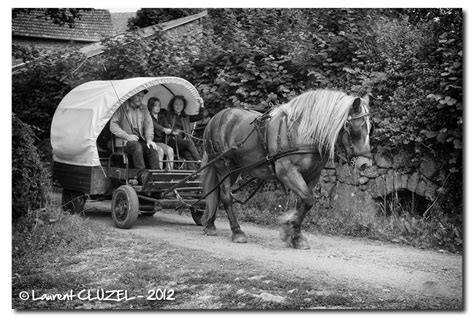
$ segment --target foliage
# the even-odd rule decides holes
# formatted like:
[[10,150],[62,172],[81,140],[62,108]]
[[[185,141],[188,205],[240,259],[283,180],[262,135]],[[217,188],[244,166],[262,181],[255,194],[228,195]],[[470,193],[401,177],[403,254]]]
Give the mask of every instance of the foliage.
[[49,137],[49,132],[53,115],[57,106],[66,93],[72,88],[69,84],[66,77],[76,68],[83,58],[78,53],[74,54],[67,53],[66,51],[59,51],[51,55],[38,58],[31,62],[26,64],[25,68],[18,73],[13,75],[12,96],[13,112],[17,115],[19,119],[28,124],[37,128],[36,135],[40,140]]
[[180,18],[198,13],[201,9],[179,8],[144,8],[139,10],[137,10],[136,17],[128,19],[128,26],[129,30],[134,30],[145,27],[173,20]]
[[[439,186],[448,173],[452,175],[445,187],[449,190],[449,195],[444,196],[444,204],[447,212],[460,215],[462,208],[462,139],[463,123],[462,58],[463,54],[462,39],[462,16],[460,10],[433,10],[429,20],[415,19],[392,20],[380,19],[375,24],[374,31],[376,35],[377,50],[382,58],[378,62],[385,71],[387,78],[383,83],[374,86],[372,92],[376,97],[374,103],[376,107],[374,119],[378,128],[374,142],[393,154],[403,149],[414,154],[411,156],[412,167],[416,168],[424,156],[434,157],[443,168]],[[410,20],[422,21],[416,25],[410,24]],[[425,11],[422,16],[429,15]]]
[[49,189],[50,182],[46,170],[43,166],[36,148],[34,144],[34,133],[32,128],[13,115],[12,118],[12,195],[12,217],[14,221],[29,211],[38,209],[44,206],[46,202],[46,195]]
[[12,54],[13,58],[18,59],[20,59],[24,62],[30,61],[40,56],[40,52],[35,47],[31,46],[32,47],[27,47],[23,45],[12,45]]
[[[211,113],[215,113],[224,107],[242,107],[265,111],[273,104],[281,104],[306,90],[318,88],[334,88],[360,95],[368,92],[372,94],[371,109],[376,131],[371,140],[373,147],[394,154],[400,151],[411,154],[406,169],[417,169],[422,159],[428,155],[438,162],[441,170],[436,181],[444,185],[439,202],[446,215],[458,216],[462,214],[463,130],[463,115],[462,64],[463,60],[462,13],[461,9],[211,9],[203,23],[203,35],[178,38],[167,37],[159,31],[156,36],[142,38],[136,33],[105,41],[105,53],[86,61],[78,54],[63,52],[45,59],[37,59],[22,73],[13,76],[13,110],[21,120],[40,129],[38,135],[42,138],[47,137],[53,112],[60,100],[71,88],[89,80],[126,78],[133,76],[150,76],[173,75],[185,78],[197,87]],[[165,15],[164,9],[142,9],[143,21]]]

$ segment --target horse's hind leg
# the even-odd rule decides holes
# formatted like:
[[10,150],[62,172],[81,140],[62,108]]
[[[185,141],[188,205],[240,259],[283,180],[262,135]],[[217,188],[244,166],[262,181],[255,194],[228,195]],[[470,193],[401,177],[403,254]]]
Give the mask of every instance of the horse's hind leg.
[[232,232],[232,241],[236,243],[246,243],[247,239],[245,233],[241,229],[233,210],[232,198],[231,191],[231,187],[237,176],[233,176],[232,179],[228,178],[224,181],[221,187],[220,197],[226,211],[229,221]]

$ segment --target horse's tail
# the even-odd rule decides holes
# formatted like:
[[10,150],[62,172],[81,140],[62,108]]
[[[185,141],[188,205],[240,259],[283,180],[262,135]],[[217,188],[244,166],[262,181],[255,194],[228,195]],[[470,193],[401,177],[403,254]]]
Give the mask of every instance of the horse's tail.
[[[204,229],[209,222],[214,222],[216,214],[218,208],[220,188],[213,190],[217,185],[219,181],[216,168],[212,165],[204,169],[201,177],[201,181],[203,185],[203,190],[204,194],[210,193],[208,192],[212,190],[214,191],[206,197],[206,210],[201,219]],[[202,160],[202,167],[208,163],[208,155],[204,150],[204,154]]]

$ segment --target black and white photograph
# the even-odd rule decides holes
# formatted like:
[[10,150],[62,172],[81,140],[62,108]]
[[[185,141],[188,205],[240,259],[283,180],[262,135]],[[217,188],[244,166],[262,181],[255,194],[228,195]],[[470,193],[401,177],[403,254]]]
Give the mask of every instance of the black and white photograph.
[[465,71],[466,9],[461,7],[372,7],[356,8],[349,4],[337,7],[281,7],[279,1],[270,7],[202,6],[173,7],[173,2],[139,7],[141,3],[88,3],[89,7],[52,7],[39,4],[6,8],[11,14],[11,90],[11,111],[4,119],[11,122],[11,237],[11,276],[10,312],[56,311],[197,312],[463,312],[466,308],[466,238],[465,147]]

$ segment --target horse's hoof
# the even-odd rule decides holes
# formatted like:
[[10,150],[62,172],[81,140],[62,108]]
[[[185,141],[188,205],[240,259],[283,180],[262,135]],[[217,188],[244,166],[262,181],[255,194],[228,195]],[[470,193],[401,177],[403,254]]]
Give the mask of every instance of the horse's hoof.
[[204,233],[204,235],[211,236],[215,236],[217,235],[217,231],[215,227],[210,227],[212,228],[205,228],[203,229]]
[[232,236],[232,242],[237,243],[247,243],[247,239],[244,233],[233,233]]
[[295,249],[305,250],[310,249],[310,246],[307,239],[303,236],[299,236],[299,237],[294,239],[292,245]]

